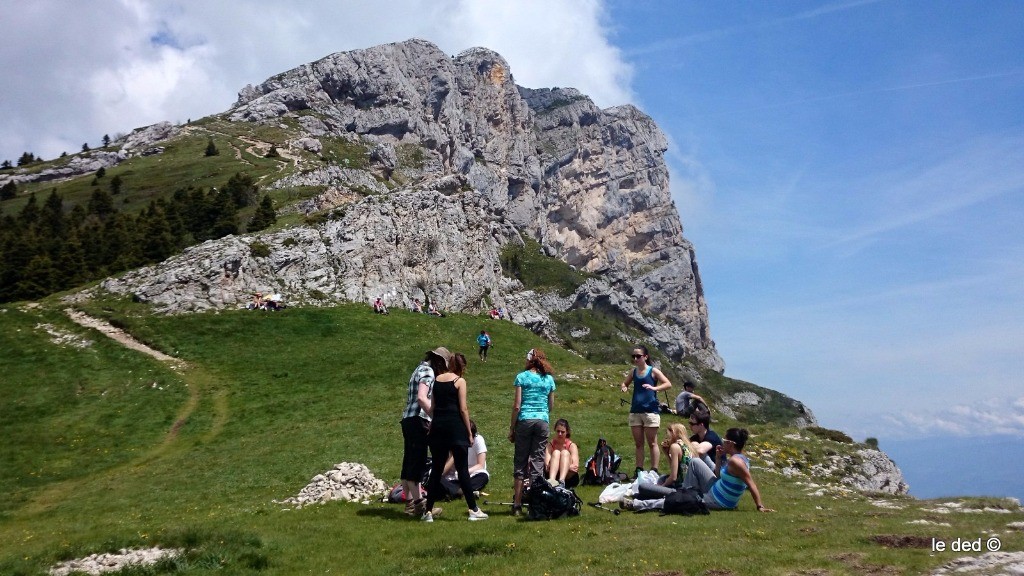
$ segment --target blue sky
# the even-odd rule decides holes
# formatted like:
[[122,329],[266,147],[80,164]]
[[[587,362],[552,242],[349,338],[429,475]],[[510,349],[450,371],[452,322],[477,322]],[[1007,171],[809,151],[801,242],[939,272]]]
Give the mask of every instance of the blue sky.
[[100,0],[89,2],[0,0],[5,87],[0,99],[0,159],[16,160],[24,150],[48,158],[160,120],[181,121],[223,111],[234,102],[238,89],[330,53],[421,36],[451,53],[482,45],[504,54],[521,86],[576,86],[602,106],[634,103],[654,118],[670,138],[672,189],[688,239],[695,244],[709,305],[711,331],[731,375],[776,389],[808,403],[825,426],[883,440],[972,432],[1024,435],[1024,177],[1024,1],[874,1],[678,2],[571,0],[527,0],[511,3],[470,0],[316,1],[271,2]]

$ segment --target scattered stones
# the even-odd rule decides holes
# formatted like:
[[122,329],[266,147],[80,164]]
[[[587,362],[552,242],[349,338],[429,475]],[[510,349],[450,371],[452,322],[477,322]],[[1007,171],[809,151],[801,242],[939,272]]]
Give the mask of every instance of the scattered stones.
[[334,500],[341,500],[366,504],[385,495],[390,488],[385,482],[375,477],[365,465],[358,463],[343,462],[338,464],[331,470],[315,476],[295,497],[272,501],[277,504],[285,504],[298,509],[311,504],[321,504]]
[[1009,514],[1020,508],[1019,503],[1016,499],[1011,498],[1007,498],[1008,504],[1014,509],[991,507],[978,508],[969,506],[963,501],[940,502],[934,508],[926,509],[924,511],[941,514],[960,513],[977,514],[984,513]]
[[87,348],[93,345],[93,341],[82,336],[71,333],[56,327],[48,323],[39,323],[34,327],[38,330],[43,330],[51,336],[51,341],[56,344],[62,346],[70,346],[81,349]]
[[934,576],[953,574],[984,575],[1019,575],[1024,574],[1024,550],[1015,552],[989,552],[976,556],[969,556],[958,558],[943,565],[931,573]]
[[916,525],[936,526],[943,527],[951,527],[951,524],[944,522],[938,522],[932,521],[925,519],[919,519],[921,520],[908,521],[907,524]]
[[905,508],[905,506],[897,502],[891,500],[879,499],[869,499],[868,502],[873,505],[880,508],[892,509],[897,510],[901,510]]
[[50,568],[49,572],[50,576],[67,576],[73,573],[84,573],[92,575],[96,575],[108,572],[116,572],[133,565],[138,566],[145,566],[154,564],[164,558],[173,558],[183,553],[182,549],[163,549],[159,547],[145,549],[122,549],[117,553],[94,554],[84,558],[62,562]]

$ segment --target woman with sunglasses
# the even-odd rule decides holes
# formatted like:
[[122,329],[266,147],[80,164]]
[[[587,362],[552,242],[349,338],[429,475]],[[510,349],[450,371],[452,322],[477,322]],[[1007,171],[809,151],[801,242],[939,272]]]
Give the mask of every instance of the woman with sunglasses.
[[508,438],[514,445],[514,495],[512,513],[516,516],[521,515],[523,487],[528,473],[531,482],[544,482],[545,449],[549,434],[548,423],[554,400],[555,382],[551,374],[553,370],[542,350],[534,348],[527,353],[525,369],[515,378],[515,395]]
[[[702,458],[690,458],[686,466],[686,471],[681,487],[697,489],[701,494],[703,502],[709,510],[731,510],[737,508],[742,494],[749,489],[757,510],[761,512],[774,512],[763,504],[759,489],[750,472],[749,460],[743,450],[749,435],[748,430],[741,428],[730,428],[726,433],[723,444],[717,448],[714,470],[710,469]],[[639,511],[656,508],[654,500],[635,500],[624,503],[625,507]]]
[[649,352],[645,346],[637,346],[632,353],[633,368],[626,376],[621,385],[621,392],[626,393],[631,383],[634,387],[628,422],[634,439],[636,463],[636,477],[644,470],[645,460],[645,444],[650,448],[652,469],[657,471],[659,460],[659,449],[657,437],[660,426],[660,404],[656,393],[673,387],[671,383],[660,370],[649,365]]

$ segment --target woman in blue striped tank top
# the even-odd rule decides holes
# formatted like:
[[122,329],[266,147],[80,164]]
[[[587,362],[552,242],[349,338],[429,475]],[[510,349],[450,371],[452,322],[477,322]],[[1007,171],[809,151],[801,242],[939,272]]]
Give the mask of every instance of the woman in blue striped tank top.
[[749,490],[758,511],[767,512],[774,511],[763,505],[758,487],[751,475],[747,456],[742,452],[749,435],[748,430],[741,428],[730,428],[726,433],[722,445],[717,447],[715,459],[715,468],[713,472],[701,458],[692,458],[689,463],[684,486],[697,488],[704,495],[703,499],[708,508],[714,510],[736,509],[744,491]]

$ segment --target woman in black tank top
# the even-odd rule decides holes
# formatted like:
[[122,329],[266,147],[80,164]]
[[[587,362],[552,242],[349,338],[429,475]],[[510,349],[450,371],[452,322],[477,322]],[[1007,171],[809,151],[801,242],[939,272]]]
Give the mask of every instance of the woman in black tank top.
[[433,523],[434,504],[440,495],[444,493],[441,482],[448,455],[452,455],[456,472],[468,507],[470,520],[482,520],[488,517],[477,507],[468,472],[468,449],[472,441],[471,425],[466,397],[467,384],[462,375],[465,371],[466,361],[464,354],[455,353],[449,366],[450,371],[435,377],[432,395],[432,419],[428,438],[432,459],[432,468],[428,490],[427,502],[422,520]]

